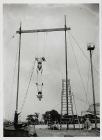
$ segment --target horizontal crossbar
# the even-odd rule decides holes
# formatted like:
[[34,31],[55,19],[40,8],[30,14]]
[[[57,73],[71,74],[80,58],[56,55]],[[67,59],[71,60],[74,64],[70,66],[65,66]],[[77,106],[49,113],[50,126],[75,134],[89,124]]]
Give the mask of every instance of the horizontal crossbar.
[[65,27],[67,28],[59,28],[45,29],[41,29],[29,30],[25,30],[17,31],[15,32],[19,34],[22,33],[34,33],[43,32],[47,32],[60,31],[71,30],[70,26],[69,28]]

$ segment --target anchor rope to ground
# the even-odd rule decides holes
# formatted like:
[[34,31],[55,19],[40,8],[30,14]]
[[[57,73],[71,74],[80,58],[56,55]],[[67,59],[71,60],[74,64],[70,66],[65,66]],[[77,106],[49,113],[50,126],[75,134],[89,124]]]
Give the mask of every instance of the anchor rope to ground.
[[75,106],[75,110],[77,117],[80,130],[81,131],[80,123],[78,115],[77,109],[74,97],[74,93],[73,95],[73,101]]
[[[78,42],[72,33],[70,31],[70,34],[72,38],[75,42],[76,44],[79,48],[82,53],[88,62],[90,62],[90,61],[80,46],[79,42]],[[94,69],[98,74],[99,72],[93,64],[93,66]]]
[[[18,47],[16,51],[16,56],[14,62],[13,74],[11,87],[10,89],[10,93],[14,92],[13,91],[14,82],[15,76],[16,67],[18,54]],[[8,103],[11,104],[11,102]],[[11,97],[11,93],[10,96]],[[12,99],[13,98],[11,98],[11,99]]]
[[32,70],[29,81],[25,94],[25,95],[21,108],[21,113],[22,111],[27,98],[28,92],[30,85],[33,74],[35,66],[35,62],[34,60],[34,65],[32,69]]
[[73,54],[75,58],[75,61],[79,75],[82,82],[81,82],[85,93],[86,99],[86,100],[89,106],[88,97],[87,99],[87,94],[84,84],[82,76],[80,70],[79,66],[76,55],[75,54],[74,48],[71,41],[70,37],[69,35],[69,39],[72,50]]
[[88,73],[87,84],[87,94],[88,92],[89,86],[88,88],[89,82],[89,78],[90,66],[90,62],[89,64]]

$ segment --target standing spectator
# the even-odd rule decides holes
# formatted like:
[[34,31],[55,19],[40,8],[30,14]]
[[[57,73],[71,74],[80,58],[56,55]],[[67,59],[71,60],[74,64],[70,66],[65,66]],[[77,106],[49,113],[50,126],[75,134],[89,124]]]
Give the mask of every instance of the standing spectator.
[[34,123],[31,121],[29,121],[28,124],[28,136],[31,137],[37,137],[37,133],[36,132]]
[[91,122],[90,122],[89,118],[86,118],[86,120],[84,124],[84,128],[88,129],[86,130],[91,130],[92,128]]

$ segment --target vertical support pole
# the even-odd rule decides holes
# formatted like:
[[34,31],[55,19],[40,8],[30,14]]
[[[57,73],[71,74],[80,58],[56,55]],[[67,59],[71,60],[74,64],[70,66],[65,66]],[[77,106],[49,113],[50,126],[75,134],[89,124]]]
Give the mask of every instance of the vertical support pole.
[[94,85],[93,70],[92,63],[92,52],[91,51],[93,50],[90,50],[90,55],[91,67],[91,72],[92,80],[92,84],[93,96],[93,102],[94,110],[95,122],[95,128],[97,128],[97,124],[96,111],[95,98]]
[[[66,15],[65,17],[65,57],[66,71],[66,96],[67,110],[67,118],[68,116],[68,76],[67,63],[67,44],[66,33],[67,29],[66,31],[67,28],[66,23]],[[69,128],[68,119],[67,122],[67,131]]]
[[16,105],[16,110],[18,113],[18,99],[19,87],[19,80],[20,68],[20,55],[21,43],[21,24],[20,22],[19,35],[19,49],[18,62],[18,73],[17,86],[17,92]]
[[[61,92],[61,110],[60,123],[60,131],[62,128],[62,114],[63,102],[63,98],[62,100],[63,96],[63,92],[62,90]],[[62,84],[62,89],[63,91],[63,82]]]
[[18,110],[18,101],[19,87],[19,81],[20,67],[20,56],[21,42],[21,24],[20,22],[19,35],[19,48],[18,61],[18,70],[17,83],[17,90],[16,103],[16,108],[14,121],[15,129],[17,127],[18,123],[18,113],[19,115]]
[[73,118],[72,118],[74,130],[75,128],[75,123],[74,116],[73,107],[72,98],[71,85],[69,87],[69,93],[71,106],[72,114]]

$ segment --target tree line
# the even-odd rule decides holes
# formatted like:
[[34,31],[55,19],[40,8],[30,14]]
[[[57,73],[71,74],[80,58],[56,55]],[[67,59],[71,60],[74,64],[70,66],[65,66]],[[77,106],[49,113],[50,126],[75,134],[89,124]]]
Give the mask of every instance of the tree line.
[[[56,123],[60,124],[60,123],[64,124],[67,123],[67,120],[69,124],[73,124],[84,123],[87,117],[90,119],[91,123],[94,123],[95,121],[95,116],[92,114],[87,114],[83,116],[74,115],[70,115],[64,114],[62,117],[61,114],[59,114],[56,110],[52,110],[50,111],[46,111],[43,115],[42,113],[43,121],[41,120],[39,120],[39,113],[36,113],[32,115],[28,115],[27,117],[27,121],[33,121],[36,125],[39,124],[49,124],[47,125]],[[97,117],[97,121],[98,123],[100,122],[100,118]]]

